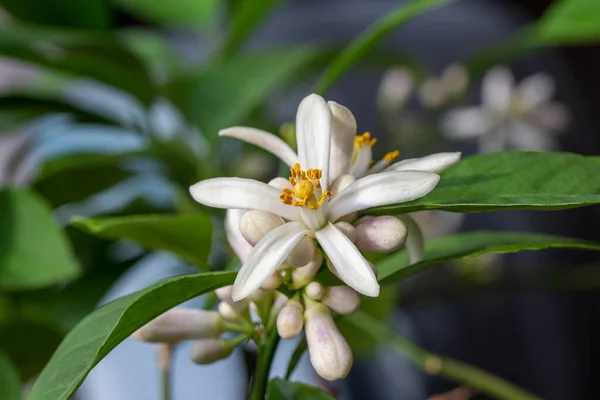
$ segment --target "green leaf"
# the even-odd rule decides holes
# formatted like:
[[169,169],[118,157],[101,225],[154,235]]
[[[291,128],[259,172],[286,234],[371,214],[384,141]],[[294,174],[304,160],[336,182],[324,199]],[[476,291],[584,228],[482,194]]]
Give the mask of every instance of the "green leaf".
[[600,41],[600,2],[593,0],[559,0],[554,2],[544,14],[533,29],[536,40],[540,45],[558,45],[591,44]]
[[0,55],[39,65],[49,69],[53,71],[91,78],[122,90],[136,97],[142,104],[149,106],[152,102],[154,95],[153,84],[145,67],[139,59],[112,35],[66,29],[44,28],[7,23],[0,27]]
[[236,272],[218,272],[214,273],[181,276],[162,280],[147,288],[112,301],[91,314],[82,321],[68,334],[38,378],[27,399],[32,400],[68,400],[81,384],[91,369],[121,342],[146,323],[179,304],[213,290],[233,283]]
[[111,17],[105,0],[45,0],[42,2],[35,0],[0,0],[0,5],[8,12],[18,19],[27,22],[35,24],[72,27],[77,28],[103,30],[109,27]]
[[225,58],[233,56],[237,52],[241,46],[250,36],[252,32],[280,1],[278,0],[240,0],[235,3],[232,11],[233,15],[229,28],[229,32],[220,52],[220,56]]
[[296,48],[250,54],[230,60],[222,64],[214,64],[191,75],[178,77],[166,87],[168,97],[180,107],[188,119],[199,127],[205,136],[212,139],[216,137],[218,130],[241,123],[253,110],[267,99],[277,88],[303,69],[319,53],[313,48]]
[[600,168],[600,157],[588,157],[570,153],[508,151],[467,157],[442,174],[440,182],[430,194],[415,201],[376,208],[367,213],[372,214],[397,214],[423,210],[431,210],[435,209],[456,212],[486,212],[498,210],[559,210],[587,206],[600,203],[600,180],[590,179]]
[[449,358],[441,357],[422,348],[411,342],[402,336],[396,334],[379,321],[362,312],[358,311],[352,315],[345,317],[353,326],[363,329],[366,334],[380,341],[389,343],[392,348],[422,369],[430,375],[439,375],[455,382],[461,383],[493,398],[503,400],[534,400],[540,398],[500,378],[471,365]]
[[64,234],[54,219],[47,204],[34,193],[23,189],[5,188],[0,193],[0,289],[21,290],[37,288],[54,284],[75,278],[80,274],[79,266],[71,252],[71,248]]
[[386,282],[401,280],[428,267],[453,260],[490,254],[497,254],[538,250],[553,248],[563,248],[582,249],[600,251],[600,243],[565,237],[542,234],[529,233],[477,231],[452,235],[431,241],[426,244],[423,260],[412,265],[409,261],[406,251],[401,251],[390,256],[376,264],[379,281]]
[[274,378],[269,383],[266,400],[335,400],[332,396],[326,393],[321,389],[296,382],[292,382],[278,378]]
[[99,193],[130,177],[132,173],[122,168],[121,164],[123,160],[128,154],[74,154],[47,161],[43,166],[33,186],[42,195],[55,207],[84,200],[91,196]]
[[108,218],[93,218],[76,217],[73,221],[74,226],[88,232],[101,237],[113,239],[126,239],[134,241],[146,248],[152,250],[164,250],[172,252],[188,262],[196,264],[200,268],[206,268],[206,263],[211,247],[211,238],[212,232],[210,220],[205,214],[182,214],[180,215],[143,215]]
[[91,113],[59,99],[54,99],[31,96],[24,94],[11,94],[0,96],[0,132],[15,129],[32,122],[38,118],[56,114],[68,114],[76,118],[78,122],[105,124],[114,124],[114,122],[95,114]]
[[8,357],[2,352],[0,352],[0,398],[4,400],[21,400],[21,385],[19,373]]
[[298,342],[290,358],[286,372],[285,379],[289,380],[296,367],[307,349],[307,343],[306,338],[304,335]]
[[168,1],[160,0],[111,0],[115,5],[144,20],[151,22],[175,26],[199,27],[207,22],[214,16],[219,4],[219,0],[172,0]]
[[455,0],[415,0],[410,2],[401,4],[395,11],[388,13],[370,26],[338,55],[325,70],[316,85],[314,90],[316,93],[323,94],[345,73],[364,56],[370,51],[387,35],[397,28],[422,14],[449,3]]

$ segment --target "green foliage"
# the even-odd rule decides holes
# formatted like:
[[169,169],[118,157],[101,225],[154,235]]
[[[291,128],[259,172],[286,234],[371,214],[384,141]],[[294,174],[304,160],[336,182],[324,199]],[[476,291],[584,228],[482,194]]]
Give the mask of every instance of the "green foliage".
[[292,382],[277,378],[270,380],[266,400],[333,400],[334,398],[319,388],[296,382]]
[[4,400],[21,400],[21,384],[19,375],[15,367],[7,356],[2,352],[0,352],[0,397]]
[[78,324],[67,336],[61,344],[46,367],[42,372],[27,399],[32,400],[66,400],[71,397],[93,367],[121,342],[146,323],[173,307],[195,297],[232,283],[235,277],[235,272],[220,272],[216,273],[181,276],[163,280],[145,289],[117,299],[95,311]]
[[514,151],[468,156],[455,166],[443,173],[439,184],[430,194],[417,200],[400,204],[376,208],[367,212],[371,214],[395,214],[434,209],[457,212],[484,212],[513,209],[520,210],[559,210],[587,206],[600,203],[600,181],[590,179],[600,167],[600,157],[588,157],[570,153],[557,153]]
[[154,96],[152,83],[145,67],[138,58],[111,35],[94,33],[66,29],[46,28],[6,23],[0,27],[0,55],[31,63],[59,72],[93,79],[122,90],[138,99],[142,104],[148,106],[152,101]]
[[558,45],[596,43],[600,40],[600,2],[593,0],[560,0],[552,2],[552,4],[535,26],[534,31],[537,38],[537,42],[542,45]]
[[107,218],[92,218],[76,217],[73,221],[73,225],[82,230],[101,237],[113,239],[126,239],[135,241],[148,250],[164,250],[172,252],[188,262],[195,264],[201,269],[206,270],[206,263],[211,247],[211,240],[212,230],[209,218],[202,214],[182,214],[180,215],[142,215]]
[[111,0],[113,4],[133,14],[138,17],[147,21],[168,25],[177,26],[187,26],[196,28],[206,23],[210,18],[214,16],[220,2],[217,0],[172,0],[168,1],[160,0]]
[[381,40],[395,29],[408,22],[414,18],[433,9],[451,2],[455,0],[416,0],[400,5],[396,10],[385,15],[366,30],[349,45],[343,50],[339,54],[326,68],[316,86],[314,92],[321,94],[326,93],[331,86],[345,73],[363,57],[369,53]]
[[403,279],[428,267],[449,261],[488,254],[498,254],[525,251],[539,250],[551,248],[567,248],[600,251],[600,243],[565,237],[541,234],[510,232],[498,232],[477,231],[446,236],[426,243],[423,260],[414,264],[410,263],[406,251],[400,251],[384,259],[376,264],[379,280],[384,283]]
[[218,130],[241,123],[279,87],[299,72],[319,54],[314,48],[296,48],[256,53],[237,57],[224,63],[216,63],[187,76],[181,76],[171,82],[166,88],[168,97],[178,105],[189,120],[200,128],[203,134],[210,139],[216,138]]
[[25,22],[44,25],[63,26],[84,29],[104,30],[108,28],[111,22],[111,16],[105,0],[46,0],[42,1],[34,0],[0,0],[0,5],[16,18]]
[[33,289],[63,282],[77,277],[80,273],[79,267],[71,252],[70,246],[65,236],[54,219],[47,204],[34,193],[26,190],[13,188],[5,188],[0,191],[0,289],[21,290]]

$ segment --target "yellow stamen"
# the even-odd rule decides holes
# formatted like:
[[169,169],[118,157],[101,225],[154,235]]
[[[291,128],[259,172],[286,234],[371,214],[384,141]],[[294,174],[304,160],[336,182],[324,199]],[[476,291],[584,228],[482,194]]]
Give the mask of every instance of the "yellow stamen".
[[314,191],[313,185],[311,181],[307,179],[303,179],[295,184],[293,191],[293,194],[297,197],[301,199],[305,200],[312,195],[313,195]]
[[359,148],[365,146],[373,147],[376,144],[377,140],[376,138],[371,138],[371,136],[370,132],[366,132],[361,135],[355,137],[354,144],[355,148]]
[[282,189],[282,193],[280,198],[284,204],[302,207],[306,206],[312,209],[318,209],[328,197],[332,196],[332,192],[325,192],[321,194],[320,188],[321,188],[320,180],[322,177],[322,170],[316,169],[302,170],[300,164],[296,163],[290,170],[289,182],[293,187],[292,189],[286,188]]
[[390,163],[397,159],[399,157],[400,153],[400,152],[396,150],[397,151],[390,152],[386,154],[385,155],[382,159],[389,163]]

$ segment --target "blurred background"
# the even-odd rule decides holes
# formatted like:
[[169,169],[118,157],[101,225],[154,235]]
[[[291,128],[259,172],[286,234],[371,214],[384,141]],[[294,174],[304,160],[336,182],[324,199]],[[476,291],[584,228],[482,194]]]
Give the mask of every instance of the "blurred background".
[[[338,54],[368,27],[406,2],[383,0],[0,0],[0,188],[19,188],[0,196],[0,349],[16,365],[24,383],[35,378],[67,331],[100,303],[144,287],[166,276],[195,270],[167,253],[149,251],[131,242],[99,237],[70,225],[73,216],[111,216],[186,213],[197,209],[187,194],[187,186],[217,174],[270,180],[281,168],[269,154],[232,140],[217,140],[217,130],[234,125],[256,126],[277,133],[293,142],[293,123],[298,102],[324,80],[319,77]],[[462,151],[464,155],[507,149],[556,150],[596,156],[600,152],[600,9],[596,1],[462,0],[429,11],[394,30],[365,54],[347,73],[319,88],[326,98],[347,106],[355,113],[360,132],[368,131],[378,138],[377,156],[397,148],[405,159],[441,151]],[[429,350],[477,365],[547,399],[600,399],[599,364],[600,273],[596,252],[554,250],[465,260],[428,270],[389,289],[377,309],[395,328]],[[294,378],[324,385],[341,399],[428,399],[485,398],[456,389],[456,384],[424,374],[384,346],[349,337],[357,352],[357,362],[347,380],[330,384],[319,381],[306,362]],[[517,83],[543,72],[549,111],[531,116],[509,116],[505,127],[474,134],[455,135],[445,122],[463,107],[486,107],[481,84],[497,65],[509,66]],[[600,208],[588,208],[550,213],[510,212],[467,215],[423,213],[417,217],[427,238],[476,229],[542,232],[594,240],[600,240]],[[89,377],[77,398],[85,399],[158,400],[158,384],[152,346],[127,340],[108,356]],[[30,264],[43,263],[35,251],[36,239],[19,230],[25,244],[15,256],[6,245],[14,235],[11,207],[33,201],[40,213],[26,213],[28,223],[42,223],[50,212],[62,230],[60,245],[69,250],[68,261],[75,269],[55,278],[3,283],[2,263],[17,255]],[[208,367],[197,368],[180,351],[176,357],[175,400],[193,399],[201,387],[211,399],[243,398],[245,369],[241,353]],[[586,12],[556,23],[567,31],[573,21],[584,23],[589,31],[526,39],[557,11],[576,3]],[[231,261],[219,223],[215,222],[210,267],[223,269]],[[274,374],[283,374],[290,343],[275,366]]]

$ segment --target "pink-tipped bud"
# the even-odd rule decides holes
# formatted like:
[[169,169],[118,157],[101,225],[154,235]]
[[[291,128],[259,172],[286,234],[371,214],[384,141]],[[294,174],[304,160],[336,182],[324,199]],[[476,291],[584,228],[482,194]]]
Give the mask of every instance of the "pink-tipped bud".
[[323,260],[323,256],[320,250],[316,250],[314,254],[312,260],[304,266],[297,268],[292,269],[292,284],[295,289],[299,289],[305,286],[311,282],[320,268],[322,264]]
[[287,264],[293,267],[302,267],[311,262],[315,252],[314,240],[307,237],[303,237],[289,254],[286,260]]
[[352,352],[348,344],[337,328],[328,308],[321,303],[315,303],[308,308],[304,313],[305,321],[305,331],[311,363],[318,374],[325,379],[331,381],[345,378],[351,369],[353,361],[353,357]]
[[323,296],[325,292],[325,291],[324,287],[318,282],[314,281],[310,283],[305,287],[305,292],[308,297],[315,300],[320,300]]
[[341,286],[334,286],[327,289],[322,301],[326,305],[331,309],[336,312],[343,315],[348,315],[353,313],[359,308],[361,300],[359,294],[348,286],[343,285]]
[[261,285],[261,289],[265,291],[273,291],[277,289],[283,282],[283,278],[280,272],[276,271]]
[[356,226],[356,239],[355,243],[361,251],[385,253],[393,252],[401,247],[407,239],[407,230],[405,225],[398,218],[391,216],[379,216],[364,220],[364,221]]
[[354,226],[348,222],[344,221],[339,221],[334,224],[334,225],[346,236],[353,242],[355,242],[356,238],[356,230]]
[[219,339],[206,339],[198,341],[190,350],[190,357],[193,362],[197,364],[209,364],[227,357],[230,355],[239,342],[237,341],[218,338]]
[[240,218],[240,230],[244,238],[253,246],[254,246],[268,233],[284,224],[279,216],[267,212],[255,210],[249,210]]
[[302,331],[303,325],[303,308],[300,302],[295,300],[291,300],[286,302],[282,309],[280,310],[276,320],[278,333],[283,339],[290,339],[295,337]]
[[185,340],[216,337],[223,332],[223,322],[221,316],[215,311],[210,311],[193,309],[175,308],[168,311],[145,325],[132,334],[133,338],[143,341],[150,342],[174,343]]
[[227,303],[231,306],[236,310],[244,310],[248,308],[248,300],[233,301],[232,297],[231,297],[233,286],[229,285],[230,286],[225,286],[215,290],[215,293],[220,300]]

